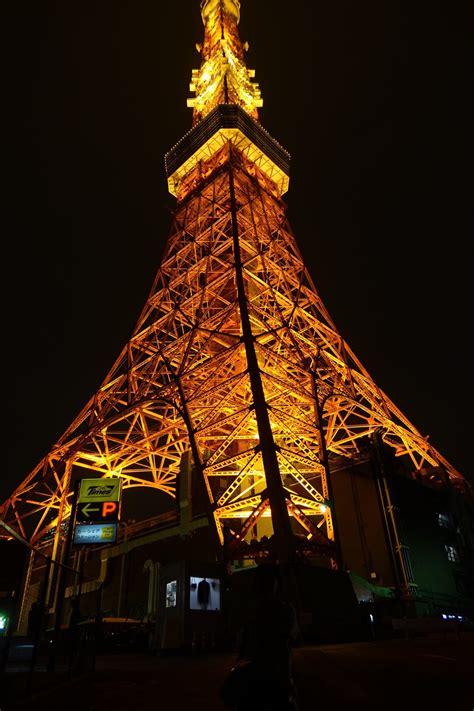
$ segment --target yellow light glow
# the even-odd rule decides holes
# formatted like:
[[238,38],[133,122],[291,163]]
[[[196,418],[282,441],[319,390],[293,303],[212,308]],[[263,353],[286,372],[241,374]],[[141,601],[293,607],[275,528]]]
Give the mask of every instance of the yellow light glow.
[[240,39],[238,31],[238,25],[240,17],[240,3],[235,0],[208,0],[201,5],[201,13],[205,29],[204,43],[201,47],[202,64],[199,70],[193,70],[192,74],[191,91],[195,92],[195,97],[187,102],[188,107],[193,107],[193,124],[195,125],[218,105],[230,103],[239,105],[255,119],[259,119],[257,110],[263,104],[258,83],[254,82],[255,71],[247,69],[244,58],[245,48]]
[[[289,176],[280,168],[257,146],[237,128],[222,128],[217,131],[191,156],[172,174],[168,178],[168,189],[172,195],[177,196],[181,182],[199,162],[210,158],[221,148],[230,141],[251,161],[257,165],[274,184],[280,195],[286,194],[289,186]],[[195,99],[188,99],[188,103],[194,105]]]

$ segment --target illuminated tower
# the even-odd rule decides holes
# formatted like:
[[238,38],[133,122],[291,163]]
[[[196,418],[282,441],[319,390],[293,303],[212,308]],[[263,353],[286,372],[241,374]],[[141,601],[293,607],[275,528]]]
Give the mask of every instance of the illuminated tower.
[[49,536],[53,543],[53,554],[57,556],[70,512],[73,484],[82,477],[122,477],[124,492],[135,487],[149,487],[176,498],[177,482],[189,452],[193,460],[193,476],[202,484],[217,548],[230,557],[252,555],[251,541],[263,541],[284,562],[301,550],[324,557],[337,567],[338,554],[330,469],[358,459],[368,439],[376,435],[422,477],[428,467],[439,467],[455,487],[464,488],[464,479],[421,435],[376,384],[342,338],[321,300],[305,266],[287,219],[283,199],[289,184],[289,155],[259,124],[260,91],[245,63],[245,48],[238,35],[239,0],[203,0],[201,7],[204,30],[200,68],[192,73],[192,129],[165,155],[168,186],[176,201],[169,238],[152,288],[130,338],[97,391],[55,445],[1,506],[0,515],[9,527],[34,544]]

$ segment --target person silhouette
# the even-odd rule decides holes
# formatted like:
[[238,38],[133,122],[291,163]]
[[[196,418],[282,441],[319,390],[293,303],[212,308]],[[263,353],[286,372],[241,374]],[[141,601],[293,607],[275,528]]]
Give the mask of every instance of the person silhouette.
[[28,616],[28,620],[27,633],[29,636],[33,636],[37,633],[39,626],[41,615],[41,611],[40,606],[38,600],[32,603]]
[[207,609],[208,605],[210,601],[210,593],[211,587],[208,581],[204,577],[199,583],[197,587],[197,597],[199,605],[204,609]]
[[296,711],[297,707],[292,668],[292,645],[298,641],[300,635],[295,608],[292,604],[281,599],[279,595],[279,586],[280,578],[277,566],[269,563],[262,563],[256,567],[254,575],[254,601],[247,621],[241,631],[237,662],[247,664],[247,681],[242,686],[242,694],[235,707],[239,711],[250,711],[254,709],[261,711]]

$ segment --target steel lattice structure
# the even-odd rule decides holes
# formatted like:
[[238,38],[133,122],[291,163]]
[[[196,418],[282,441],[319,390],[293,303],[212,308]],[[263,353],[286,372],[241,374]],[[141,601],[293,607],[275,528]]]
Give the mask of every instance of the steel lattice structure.
[[194,128],[165,156],[169,186],[177,201],[168,242],[150,294],[131,336],[101,386],[53,448],[1,506],[1,519],[33,543],[56,531],[56,542],[70,511],[71,483],[81,476],[121,476],[124,490],[135,487],[153,487],[174,498],[183,453],[192,451],[196,475],[206,486],[210,518],[221,545],[228,535],[234,543],[260,535],[279,536],[283,547],[291,531],[333,557],[334,523],[331,508],[330,473],[332,460],[348,462],[359,456],[362,442],[377,430],[385,443],[420,473],[427,467],[441,467],[455,486],[465,487],[464,478],[436,451],[380,389],[340,335],[319,296],[293,236],[282,197],[288,186],[289,156],[258,122],[259,91],[244,63],[244,49],[238,36],[239,3],[234,0],[206,0],[201,6],[205,30],[201,68],[193,73]]

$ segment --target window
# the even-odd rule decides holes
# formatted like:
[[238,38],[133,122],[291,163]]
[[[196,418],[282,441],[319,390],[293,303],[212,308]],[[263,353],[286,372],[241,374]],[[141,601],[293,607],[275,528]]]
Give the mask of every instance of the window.
[[444,513],[438,513],[438,525],[439,525],[446,528],[452,528],[452,525],[451,520],[449,515]]
[[460,527],[458,527],[456,533],[457,533],[458,541],[462,547],[466,547],[466,544],[464,534]]
[[445,549],[447,553],[448,560],[452,562],[458,562],[459,560],[459,556],[457,551],[455,547],[450,545],[445,545]]
[[461,594],[466,595],[468,594],[468,585],[463,575],[456,574],[455,573],[454,578],[457,592]]
[[166,608],[172,607],[176,607],[177,603],[177,581],[173,580],[166,584]]

